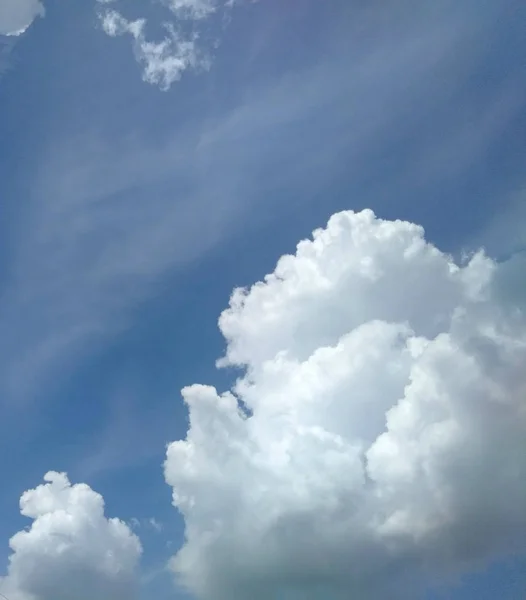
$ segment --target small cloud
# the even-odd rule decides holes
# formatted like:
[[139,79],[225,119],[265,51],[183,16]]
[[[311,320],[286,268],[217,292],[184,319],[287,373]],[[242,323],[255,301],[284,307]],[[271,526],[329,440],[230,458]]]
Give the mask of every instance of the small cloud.
[[152,517],[148,521],[149,524],[155,531],[160,532],[161,532],[163,528],[161,523],[156,520],[156,519]]
[[139,582],[138,569],[142,548],[138,538],[123,521],[115,518],[107,518],[104,513],[104,498],[85,484],[71,484],[65,473],[50,472],[44,476],[45,483],[24,493],[20,500],[21,514],[33,520],[30,527],[15,534],[10,541],[12,553],[9,559],[8,575],[0,580],[3,593],[12,600],[63,600],[74,597],[80,600],[125,600],[136,597]]
[[184,18],[198,20],[208,17],[216,11],[220,3],[216,0],[164,0],[164,2],[177,18]]
[[140,520],[135,517],[132,517],[129,522],[130,526],[134,529],[139,529],[141,525]]
[[202,55],[197,44],[197,33],[188,38],[177,32],[171,24],[165,24],[166,36],[163,40],[157,42],[147,41],[144,31],[147,20],[142,19],[133,21],[129,21],[116,11],[110,10],[100,17],[103,29],[109,36],[114,37],[129,34],[133,37],[134,51],[137,61],[143,65],[143,78],[145,82],[159,86],[160,90],[167,91],[173,83],[179,80],[184,72],[189,69],[207,69],[210,65],[207,57]]
[[[106,8],[99,11],[99,19],[105,33],[111,37],[130,35],[133,41],[133,48],[136,59],[143,67],[143,81],[156,85],[163,91],[169,90],[173,83],[180,80],[185,71],[209,70],[211,63],[211,58],[205,42],[201,38],[198,25],[220,11],[229,11],[234,5],[232,1],[220,2],[213,0],[164,0],[165,5],[175,18],[175,22],[166,21],[162,24],[167,34],[162,40],[153,41],[148,39],[145,32],[148,20],[143,18],[130,21],[114,9]],[[181,21],[192,22],[191,31],[184,30],[175,24]],[[99,4],[110,4],[113,0],[98,0]]]
[[148,528],[152,529],[156,532],[161,532],[163,528],[162,524],[157,520],[153,517],[145,519],[141,519],[133,517],[128,521],[131,527],[136,530],[142,528]]

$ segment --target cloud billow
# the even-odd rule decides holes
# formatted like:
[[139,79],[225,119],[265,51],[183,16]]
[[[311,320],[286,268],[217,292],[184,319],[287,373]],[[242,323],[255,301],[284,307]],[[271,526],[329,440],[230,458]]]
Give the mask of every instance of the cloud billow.
[[459,264],[425,240],[423,229],[408,222],[380,220],[371,211],[338,213],[311,239],[299,243],[295,255],[281,257],[274,272],[251,288],[236,290],[219,322],[228,347],[220,365],[242,367],[245,372],[230,392],[219,395],[213,387],[195,385],[182,390],[191,417],[186,439],[169,445],[165,467],[166,482],[173,488],[173,500],[186,522],[186,543],[171,563],[180,580],[199,597],[208,600],[254,598],[326,599],[406,597],[413,586],[432,577],[448,576],[524,542],[526,530],[526,384],[526,316],[518,297],[506,295],[500,265],[480,252]]
[[132,600],[137,597],[139,586],[139,573],[138,569],[142,548],[138,538],[125,523],[118,519],[104,517],[104,498],[85,484],[71,484],[64,473],[48,472],[44,478],[46,483],[24,493],[20,500],[21,514],[32,519],[31,527],[15,534],[10,541],[11,553],[7,576],[0,579],[1,592],[11,600],[72,600]]

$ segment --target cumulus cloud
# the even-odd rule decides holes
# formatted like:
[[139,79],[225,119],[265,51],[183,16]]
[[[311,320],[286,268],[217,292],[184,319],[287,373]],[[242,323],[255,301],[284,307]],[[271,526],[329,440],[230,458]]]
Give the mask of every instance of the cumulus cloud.
[[[148,22],[145,18],[130,21],[114,8],[106,7],[99,10],[99,18],[103,29],[111,38],[127,34],[132,37],[135,58],[143,68],[143,80],[148,83],[159,86],[160,90],[167,91],[174,82],[178,81],[186,70],[206,70],[210,67],[211,59],[209,50],[201,35],[200,24],[206,22],[216,14],[225,14],[235,3],[231,0],[224,2],[217,0],[164,0],[163,3],[173,16],[172,21],[168,20],[163,23],[166,34],[163,39],[156,41],[149,40],[145,32]],[[112,4],[112,0],[98,0],[100,5]],[[189,23],[190,27],[181,27],[182,23]],[[212,45],[217,46],[217,40]]]
[[107,519],[104,514],[104,499],[85,484],[71,484],[64,473],[49,472],[43,477],[46,483],[24,493],[20,500],[21,514],[33,520],[30,528],[17,533],[9,540],[12,553],[9,560],[8,575],[0,581],[2,593],[12,600],[88,600],[126,600],[136,597],[136,581],[138,562],[142,551],[140,542],[125,523],[115,518]]
[[338,213],[309,240],[300,242],[295,255],[281,257],[273,273],[249,289],[237,289],[219,323],[228,345],[220,365],[242,367],[245,371],[231,391],[219,395],[214,388],[196,384],[183,390],[190,417],[187,438],[168,447],[164,474],[186,523],[186,543],[171,562],[182,583],[203,599],[284,598],[329,599],[407,597],[431,576],[447,576],[524,542],[526,530],[526,318],[523,299],[502,293],[501,266],[480,252],[459,264],[425,240],[423,229],[409,222],[380,220],[371,211]]
[[45,11],[44,6],[40,0],[1,0],[0,5],[0,35],[15,36],[22,34],[38,16],[44,16]]

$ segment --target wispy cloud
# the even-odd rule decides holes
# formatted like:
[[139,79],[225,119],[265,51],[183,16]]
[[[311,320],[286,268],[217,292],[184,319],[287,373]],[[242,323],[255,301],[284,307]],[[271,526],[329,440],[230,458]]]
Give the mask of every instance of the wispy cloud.
[[[99,11],[99,17],[103,30],[111,37],[130,35],[133,40],[133,48],[136,59],[143,67],[143,78],[145,82],[159,86],[160,90],[167,91],[188,70],[207,70],[211,64],[211,48],[201,37],[201,29],[203,23],[219,13],[224,16],[234,5],[233,1],[222,2],[218,0],[164,0],[163,3],[172,14],[172,18],[163,22],[162,25],[166,33],[163,39],[156,41],[149,40],[146,33],[148,20],[144,18],[129,20],[114,8],[104,8]],[[97,0],[102,5],[110,4],[113,0]],[[181,23],[191,23],[191,28],[183,27]],[[216,41],[212,46],[218,45]]]
[[106,12],[101,18],[103,30],[112,37],[128,34],[132,36],[135,56],[137,60],[143,67],[143,79],[150,84],[158,85],[162,91],[168,90],[174,82],[179,80],[184,72],[188,69],[207,69],[210,63],[208,56],[202,54],[199,46],[197,33],[186,37],[175,29],[174,24],[165,24],[166,36],[163,40],[156,42],[148,41],[145,35],[146,20],[127,21],[118,11],[111,10]]
[[155,517],[145,518],[140,519],[136,517],[132,517],[130,520],[130,526],[134,529],[140,529],[145,527],[150,529],[157,533],[161,532],[163,528],[162,523],[158,521]]
[[[400,132],[419,131],[428,120],[428,109],[454,97],[465,73],[456,68],[457,56],[486,35],[485,28],[443,13],[432,22],[406,21],[400,31],[380,27],[374,39],[335,36],[322,61],[263,82],[255,78],[244,89],[239,101],[213,117],[169,124],[161,142],[135,135],[113,140],[104,133],[76,136],[55,134],[39,156],[37,171],[30,174],[31,190],[10,233],[9,284],[0,301],[2,396],[15,402],[32,394],[61,373],[68,373],[83,356],[129,322],[131,311],[162,282],[240,230],[258,226],[266,219],[279,219],[288,206],[283,196],[295,197],[304,206],[316,200],[343,168],[359,181],[371,180],[392,198],[406,192],[428,157],[457,152],[457,160],[467,161],[495,139],[521,104],[514,99],[476,107],[472,119],[489,125],[481,131],[464,131],[460,149],[457,132],[439,126],[441,135],[420,142],[414,155],[421,159],[415,170],[378,177],[378,164],[370,159],[400,142]],[[444,160],[435,160],[426,177],[435,182],[443,176]],[[371,202],[367,185],[349,203]]]
[[178,17],[181,18],[202,19],[207,17],[218,10],[221,5],[227,6],[229,3],[223,3],[219,0],[164,0],[164,4]]
[[[238,206],[234,198],[220,207],[210,206],[208,185],[198,186],[188,195],[168,196],[155,189],[156,182],[168,178],[171,170],[180,176],[193,174],[192,155],[184,156],[183,149],[187,140],[180,139],[160,148],[130,147],[119,157],[117,148],[82,138],[57,148],[35,178],[33,198],[29,203],[12,255],[10,266],[12,280],[2,299],[3,313],[0,323],[4,372],[3,388],[8,397],[20,399],[35,391],[35,384],[44,374],[54,373],[60,356],[60,370],[68,369],[68,362],[78,351],[85,352],[109,332],[120,329],[127,321],[122,311],[135,305],[151,293],[159,277],[168,270],[182,267],[214,245],[234,222]],[[150,198],[145,198],[144,187],[153,185]]]

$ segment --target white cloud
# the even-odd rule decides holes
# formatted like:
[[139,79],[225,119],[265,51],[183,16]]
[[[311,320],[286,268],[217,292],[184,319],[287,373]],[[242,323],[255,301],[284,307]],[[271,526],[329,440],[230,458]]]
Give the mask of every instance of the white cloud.
[[145,527],[153,530],[158,533],[162,531],[163,527],[161,523],[154,517],[152,517],[145,519],[140,519],[136,517],[132,517],[130,520],[130,526],[134,529],[139,529]]
[[405,599],[427,575],[450,574],[524,540],[526,529],[526,378],[526,314],[518,299],[504,301],[499,265],[480,253],[460,265],[425,241],[423,229],[407,222],[379,220],[369,211],[334,214],[325,230],[315,231],[313,241],[301,241],[294,256],[282,256],[274,272],[249,290],[236,290],[219,323],[228,345],[222,364],[243,366],[247,370],[232,392],[218,395],[214,388],[195,385],[182,390],[191,415],[187,439],[170,444],[165,465],[165,479],[173,488],[173,501],[185,517],[187,542],[171,563],[181,580],[203,599],[314,598],[321,599],[396,597],[402,588]]
[[148,523],[150,527],[154,529],[157,532],[161,532],[163,527],[162,526],[162,525],[158,520],[153,517],[152,517],[148,519]]
[[0,581],[2,592],[12,600],[70,600],[74,597],[78,600],[127,600],[135,597],[137,590],[137,568],[142,549],[139,540],[122,521],[114,518],[107,519],[104,514],[104,499],[85,484],[71,485],[66,475],[62,473],[50,472],[44,478],[46,483],[24,493],[20,501],[21,514],[34,520],[30,528],[17,533],[9,540],[12,551],[9,561],[8,575]]
[[201,19],[209,16],[217,10],[220,3],[216,0],[164,0],[166,4],[175,15],[179,18]]
[[[104,31],[112,37],[128,34],[132,36],[136,60],[143,66],[143,81],[157,86],[165,92],[188,70],[206,70],[210,67],[211,59],[205,43],[200,38],[199,22],[207,21],[219,11],[229,10],[234,4],[231,0],[223,3],[216,0],[165,0],[163,2],[175,18],[175,22],[166,21],[162,24],[167,33],[163,40],[157,41],[148,40],[145,33],[147,19],[128,20],[116,10],[107,8],[99,11],[99,17]],[[193,26],[189,33],[176,26],[177,22],[182,20],[191,22]],[[97,0],[101,4],[109,4],[113,0]]]
[[40,0],[1,0],[0,5],[0,35],[16,36],[22,34],[38,16],[44,16],[45,11],[44,6]]
[[143,78],[145,82],[159,86],[161,90],[168,90],[173,83],[181,78],[183,72],[189,69],[208,68],[208,60],[206,56],[202,55],[197,45],[197,36],[185,37],[180,34],[171,25],[166,25],[167,35],[161,42],[152,42],[147,40],[144,33],[146,23],[144,19],[129,21],[116,11],[110,10],[105,13],[101,17],[102,26],[105,32],[112,37],[129,34],[134,38],[134,51],[138,62],[143,65]]

